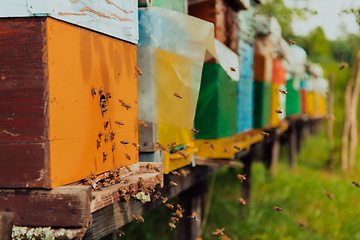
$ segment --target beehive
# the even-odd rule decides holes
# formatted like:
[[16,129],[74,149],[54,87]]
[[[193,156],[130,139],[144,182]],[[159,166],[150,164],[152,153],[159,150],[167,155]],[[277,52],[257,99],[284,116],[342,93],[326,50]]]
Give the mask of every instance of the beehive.
[[[281,120],[285,118],[286,114],[286,103],[285,105],[286,96],[281,94],[278,89],[285,89],[285,85],[281,85],[277,83],[271,83],[271,87],[270,106],[270,118],[269,123],[271,127],[276,127],[280,126],[280,124]],[[278,113],[275,111],[279,110],[283,112],[282,113]]]
[[269,124],[270,116],[270,100],[271,88],[271,84],[267,82],[259,82],[255,81],[254,84],[254,127],[256,128],[260,128],[265,127]]
[[254,103],[254,83],[252,79],[250,78],[242,78],[242,76],[238,82],[237,88],[238,86],[237,105],[237,131],[238,133],[243,132],[249,130],[253,128]]
[[286,88],[288,93],[286,96],[286,114],[289,116],[296,115],[300,115],[302,111],[301,96],[301,92],[300,90],[296,90],[293,85],[294,85],[294,79],[288,79],[286,83]]
[[253,71],[254,55],[254,51],[253,46],[246,42],[242,40],[239,40],[238,51],[240,58],[240,74],[242,79],[252,79],[253,77]]
[[[27,187],[38,188],[51,188],[67,184],[87,177],[91,172],[100,173],[114,168],[136,163],[138,159],[138,151],[131,143],[137,143],[137,82],[135,69],[136,63],[136,46],[132,44],[100,34],[48,17],[37,18],[12,18],[0,19],[0,50],[2,58],[0,62],[0,71],[2,76],[0,92],[2,109],[1,118],[3,130],[0,135],[2,158],[0,165],[0,187],[23,188]],[[106,101],[108,111],[102,111],[101,100]],[[114,121],[123,122],[123,126],[117,125]],[[121,106],[120,99],[129,107]],[[119,142],[130,142],[127,146]],[[117,147],[112,151],[113,144]],[[92,89],[97,91],[96,96]]]

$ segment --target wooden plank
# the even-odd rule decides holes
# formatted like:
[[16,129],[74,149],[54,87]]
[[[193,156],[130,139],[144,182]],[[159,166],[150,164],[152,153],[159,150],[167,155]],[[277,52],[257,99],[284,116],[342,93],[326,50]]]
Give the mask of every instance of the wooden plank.
[[11,212],[0,212],[0,239],[3,240],[8,240],[12,239],[12,229],[14,217],[15,214]]
[[[162,203],[160,200],[156,200],[143,204],[139,201],[132,199],[127,202],[117,202],[97,211],[92,214],[92,222],[83,239],[98,239],[111,233],[132,220],[131,214],[139,214],[141,215]],[[185,173],[182,176],[176,176],[171,174],[165,175],[163,188],[158,191],[163,195],[169,198],[169,199],[177,195],[181,192],[189,188],[196,183],[204,179],[209,175],[214,173],[220,168],[214,167],[198,166],[194,168],[184,168],[177,171]],[[170,186],[168,182],[173,181],[179,184],[176,186]],[[187,174],[185,178],[185,174]]]
[[235,162],[234,160],[227,160],[215,159],[217,160],[211,159],[205,159],[197,157],[195,160],[196,165],[209,166],[214,166],[218,167],[225,166],[236,168],[238,167],[241,168],[244,166],[242,163]]
[[0,211],[11,212],[15,212],[14,224],[21,226],[42,226],[65,227],[87,227],[91,221],[90,206],[90,197],[91,191],[89,186],[71,186],[69,187],[60,187],[50,190],[32,189],[34,190],[22,189],[11,190],[7,189],[0,189]]

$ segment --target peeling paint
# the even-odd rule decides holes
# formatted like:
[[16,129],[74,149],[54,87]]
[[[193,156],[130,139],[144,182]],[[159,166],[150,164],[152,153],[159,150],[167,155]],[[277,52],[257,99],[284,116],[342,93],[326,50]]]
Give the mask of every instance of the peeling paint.
[[133,11],[131,11],[129,12],[121,8],[109,0],[105,0],[107,3],[114,6],[120,10],[125,13],[133,13]]
[[124,17],[120,17],[115,14],[111,13],[111,16],[121,21],[131,21],[133,20]]
[[78,13],[71,13],[63,12],[59,12],[58,15],[61,16],[85,16],[88,14],[84,13],[80,13],[82,14]]
[[77,3],[79,1],[77,0],[68,0],[72,3]]
[[103,17],[108,19],[112,19],[110,17],[105,14],[94,10],[88,7],[83,7],[85,8],[82,8],[78,11],[83,12],[90,12],[99,16],[99,17]]

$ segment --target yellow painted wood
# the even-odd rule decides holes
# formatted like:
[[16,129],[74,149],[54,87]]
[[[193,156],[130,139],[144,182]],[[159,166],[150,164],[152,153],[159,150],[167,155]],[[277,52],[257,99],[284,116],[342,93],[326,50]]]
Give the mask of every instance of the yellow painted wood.
[[[48,69],[48,82],[49,100],[48,104],[50,153],[50,169],[51,187],[56,187],[86,178],[91,172],[100,173],[110,170],[116,166],[120,167],[138,162],[138,153],[132,143],[138,143],[137,94],[137,81],[135,69],[136,63],[136,46],[132,44],[115,39],[53,19],[48,18],[46,22],[46,37]],[[108,91],[112,94],[112,98],[108,100],[108,111],[102,115],[100,108],[100,99],[99,90],[102,86],[105,95]],[[115,131],[115,139],[105,142],[104,137],[112,131]],[[103,132],[99,149],[97,149],[97,141],[99,131]],[[128,110],[119,103],[119,98],[132,107]],[[91,93],[92,86],[99,92],[94,98]],[[109,120],[109,126],[105,131],[103,123]],[[114,121],[124,122],[124,126],[119,127]],[[121,144],[120,141],[127,141],[131,143],[126,146]],[[111,149],[113,143],[117,144],[113,153]],[[107,152],[107,160],[104,161],[103,152]],[[129,155],[131,160],[126,159],[125,153]]]
[[306,92],[306,108],[307,114],[311,117],[316,117],[316,113],[315,96],[315,92],[311,91],[312,92]]
[[188,156],[185,158],[178,153],[173,153],[171,154],[165,151],[164,152],[164,173],[167,174],[171,172],[172,171],[185,166],[191,164],[191,160],[193,156],[193,154],[197,152],[198,150],[193,141],[192,141],[187,144],[187,148],[181,152]]
[[280,124],[281,120],[281,116],[277,113],[275,111],[281,108],[281,109],[285,114],[285,109],[282,105],[281,107],[280,98],[280,94],[278,90],[280,89],[280,85],[277,83],[271,83],[271,91],[270,110],[270,119],[269,123],[271,127],[278,127]]
[[319,115],[322,116],[327,114],[327,105],[325,96],[323,94],[319,93],[318,96],[318,101],[319,111]]

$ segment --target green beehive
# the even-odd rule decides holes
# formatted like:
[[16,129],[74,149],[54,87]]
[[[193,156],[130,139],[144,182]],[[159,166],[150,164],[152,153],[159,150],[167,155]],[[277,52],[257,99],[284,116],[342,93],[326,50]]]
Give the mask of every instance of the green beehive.
[[254,84],[254,127],[257,128],[261,128],[266,126],[269,124],[270,114],[270,97],[271,87],[270,83],[266,82],[259,82],[255,81]]
[[216,63],[205,63],[203,68],[200,91],[197,106],[195,118],[195,128],[199,130],[199,134],[195,135],[196,139],[214,139],[226,137],[236,134],[237,92],[237,81],[230,80],[230,78],[220,65]]
[[286,114],[289,115],[300,115],[301,113],[301,96],[300,89],[298,92],[295,88],[294,90],[294,80],[292,79],[288,80],[287,81],[286,86],[288,94],[286,96]]
[[186,13],[187,4],[187,0],[142,0],[138,1],[138,6],[141,7],[161,7],[165,8],[182,13]]

